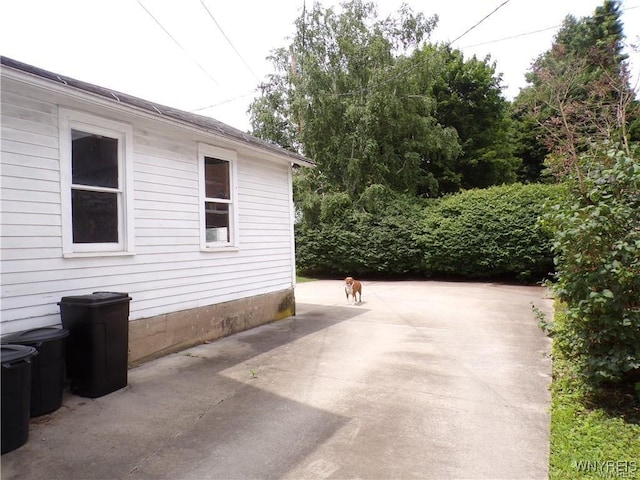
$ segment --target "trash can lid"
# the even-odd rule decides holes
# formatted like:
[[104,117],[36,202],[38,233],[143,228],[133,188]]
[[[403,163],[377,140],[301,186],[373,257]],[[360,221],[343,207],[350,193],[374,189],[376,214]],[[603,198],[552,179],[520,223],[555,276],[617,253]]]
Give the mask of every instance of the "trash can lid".
[[13,333],[2,337],[1,339],[2,343],[10,343],[21,344],[38,343],[47,341],[56,340],[69,336],[70,332],[65,329],[53,327],[43,327]]
[[95,292],[91,294],[75,296],[67,296],[62,298],[58,305],[83,305],[87,306],[96,305],[104,305],[114,303],[118,303],[131,300],[127,293],[111,292]]
[[6,344],[2,344],[0,347],[1,354],[0,357],[2,365],[9,364],[28,359],[29,358],[38,354],[37,350],[33,347],[26,346],[20,345]]

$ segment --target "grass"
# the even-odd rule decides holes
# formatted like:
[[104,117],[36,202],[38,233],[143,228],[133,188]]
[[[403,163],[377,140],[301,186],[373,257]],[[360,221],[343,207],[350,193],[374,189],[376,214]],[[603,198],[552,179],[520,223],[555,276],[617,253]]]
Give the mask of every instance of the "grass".
[[313,278],[301,276],[296,276],[296,281],[297,283],[301,283],[315,281],[318,279],[314,278]]
[[631,390],[604,388],[597,391],[590,390],[578,373],[574,364],[563,356],[554,345],[553,350],[553,381],[551,389],[552,400],[551,423],[551,435],[550,480],[618,478],[640,479],[640,406]]

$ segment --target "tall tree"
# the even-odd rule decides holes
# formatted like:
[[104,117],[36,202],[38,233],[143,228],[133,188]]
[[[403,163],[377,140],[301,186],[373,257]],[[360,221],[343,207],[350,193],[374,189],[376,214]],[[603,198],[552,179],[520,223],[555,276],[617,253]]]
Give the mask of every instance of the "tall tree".
[[428,174],[421,171],[422,153],[420,149],[428,145],[444,145],[441,149],[455,152],[455,133],[439,126],[430,115],[431,105],[426,100],[402,98],[408,91],[400,70],[396,57],[416,47],[429,35],[437,18],[426,18],[404,6],[397,17],[378,20],[375,5],[356,0],[343,4],[341,13],[316,5],[297,20],[297,31],[290,48],[277,50],[272,58],[278,71],[263,88],[263,94],[251,107],[254,134],[297,148],[315,159],[325,181],[333,187],[351,194],[361,192],[369,184],[385,184],[397,190],[415,192],[429,184]]
[[517,174],[518,181],[525,183],[537,183],[545,180],[549,177],[546,173],[544,162],[550,151],[544,140],[544,131],[533,111],[532,106],[536,102],[531,98],[535,92],[530,87],[520,92],[510,105],[509,114],[512,121],[512,137],[515,156],[520,159],[521,164]]
[[564,306],[564,319],[553,334],[564,354],[578,362],[584,375],[595,384],[603,382],[620,382],[640,374],[640,265],[638,261],[640,250],[640,178],[638,145],[630,141],[628,125],[631,119],[639,117],[622,52],[622,31],[618,1],[607,0],[591,17],[578,21],[568,17],[552,48],[537,60],[531,74],[532,85],[527,93],[532,116],[538,121],[550,152],[546,163],[563,184],[565,193],[544,220],[553,232],[556,273],[555,293]]
[[[603,5],[597,8],[594,15],[578,20],[571,16],[567,17],[558,33],[550,50],[544,53],[535,61],[527,78],[531,85],[522,91],[514,103],[519,120],[526,125],[535,122],[538,128],[531,129],[532,135],[522,143],[529,146],[529,152],[545,155],[551,169],[560,170],[569,168],[568,162],[577,162],[579,154],[595,142],[603,140],[625,141],[629,121],[635,118],[633,96],[628,80],[628,71],[622,51],[623,37],[620,15],[620,2],[616,0],[606,0]],[[538,158],[540,166],[545,158]]]
[[459,137],[462,153],[458,159],[456,169],[460,175],[462,188],[482,188],[497,184],[514,182],[520,162],[513,156],[513,148],[510,136],[510,125],[507,113],[508,103],[501,94],[501,75],[497,74],[490,57],[480,60],[474,57],[465,60],[461,51],[445,46],[433,47],[442,58],[443,67],[433,87],[433,93],[436,103],[436,118],[440,124],[455,128]]
[[383,185],[396,191],[423,196],[435,196],[460,189],[509,182],[515,179],[515,160],[510,150],[505,119],[506,103],[500,94],[500,79],[489,59],[465,61],[461,52],[445,47],[433,47],[426,42],[438,19],[414,13],[405,5],[396,16],[379,21],[374,4],[353,0],[343,4],[340,13],[315,4],[312,10],[303,13],[297,21],[297,31],[290,47],[277,50],[271,58],[277,71],[262,88],[262,95],[251,106],[253,132],[258,136],[304,152],[317,162],[318,170],[303,174],[313,179],[317,190],[337,190],[356,197],[372,185]]

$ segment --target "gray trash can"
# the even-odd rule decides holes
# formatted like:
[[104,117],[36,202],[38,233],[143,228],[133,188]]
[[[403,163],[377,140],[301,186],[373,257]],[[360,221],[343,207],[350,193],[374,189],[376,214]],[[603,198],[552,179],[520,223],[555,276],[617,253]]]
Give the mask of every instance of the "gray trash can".
[[63,297],[58,304],[60,308],[62,324],[70,333],[68,340],[66,357],[67,375],[71,383],[71,391],[77,395],[92,398],[100,397],[127,386],[128,348],[128,323],[130,298],[127,293],[105,292],[95,292],[88,295]]
[[65,350],[65,340],[69,335],[69,330],[53,327],[43,327],[14,333],[2,337],[2,343],[28,346],[35,348],[39,354],[32,359],[31,378],[31,399],[30,416],[35,417],[49,413],[61,408],[64,386]]

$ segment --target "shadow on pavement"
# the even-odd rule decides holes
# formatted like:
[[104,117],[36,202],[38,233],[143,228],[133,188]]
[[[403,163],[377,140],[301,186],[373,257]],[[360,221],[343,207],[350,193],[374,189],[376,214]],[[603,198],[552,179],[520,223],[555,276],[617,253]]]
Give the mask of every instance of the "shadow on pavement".
[[[311,335],[362,314],[369,310],[352,306],[348,307],[305,304],[297,304],[297,310],[301,312],[295,316],[232,335],[223,342],[219,340],[195,348],[195,358],[199,357],[198,351],[202,352],[207,351],[200,358],[207,360],[206,365],[207,370],[212,373],[227,369],[237,364],[249,362],[253,357],[261,355],[307,336]],[[233,343],[233,351],[229,353],[228,343]]]
[[[347,423],[349,419],[271,391],[267,374],[250,379],[247,362],[257,357],[364,313],[364,309],[304,304],[301,314],[155,360],[129,371],[129,386],[103,397],[88,399],[66,393],[62,408],[32,421],[29,440],[23,447],[2,456],[2,479],[38,479],[175,478],[188,479],[217,478],[279,478],[286,474]],[[291,375],[291,390],[301,388],[296,375]]]

